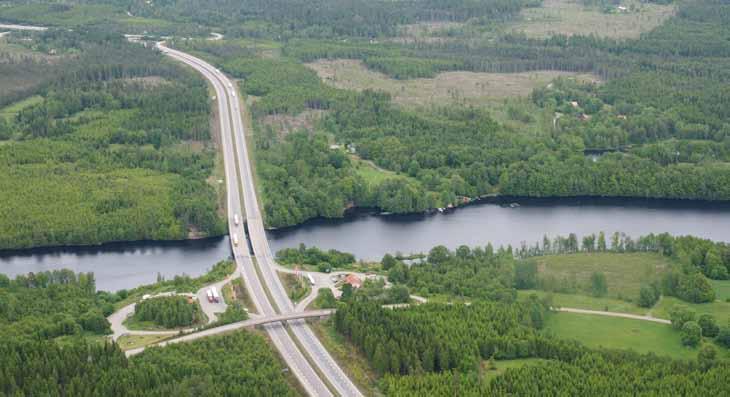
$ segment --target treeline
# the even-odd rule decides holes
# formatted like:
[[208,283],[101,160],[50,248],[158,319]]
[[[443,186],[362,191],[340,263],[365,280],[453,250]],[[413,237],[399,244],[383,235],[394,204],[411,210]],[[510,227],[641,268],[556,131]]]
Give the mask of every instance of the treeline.
[[232,26],[227,29],[229,34],[259,37],[276,37],[286,39],[292,37],[316,37],[327,38],[341,36],[371,37],[396,35],[400,24],[437,21],[462,22],[471,19],[492,20],[504,20],[514,17],[523,7],[540,5],[538,0],[479,0],[475,1],[461,0],[449,1],[435,0],[394,2],[379,0],[374,1],[356,0],[341,1],[327,0],[304,1],[300,0],[276,0],[272,1],[252,0],[223,4],[206,1],[177,0],[151,8],[142,3],[133,3],[129,10],[135,15],[180,21],[191,21],[197,24],[220,26]]
[[41,93],[44,101],[25,108],[9,123],[2,126],[11,140],[0,148],[0,162],[6,171],[0,178],[0,196],[5,204],[0,211],[0,224],[6,232],[0,238],[0,249],[53,245],[94,244],[111,241],[154,239],[185,239],[191,233],[197,236],[219,235],[225,227],[216,212],[216,192],[207,182],[215,161],[208,130],[209,105],[205,83],[198,77],[137,44],[127,43],[122,36],[89,33],[90,37],[84,42],[84,32],[51,31],[37,37],[40,42],[65,43],[69,51],[80,52],[72,66],[67,67]]
[[[496,249],[489,243],[484,247],[473,247],[461,246],[452,251],[443,246],[433,247],[424,260],[409,265],[386,254],[381,263],[391,282],[408,286],[414,293],[425,296],[437,295],[507,302],[514,302],[517,298],[517,289],[541,289],[549,292],[576,293],[578,286],[569,278],[541,277],[538,273],[538,265],[531,257],[544,255],[601,252],[657,252],[672,259],[672,264],[666,272],[641,287],[638,296],[622,298],[635,302],[644,307],[653,307],[662,294],[677,297],[685,301],[694,303],[713,302],[717,296],[708,278],[726,274],[730,263],[730,248],[725,244],[689,236],[674,237],[668,234],[652,234],[633,239],[624,234],[616,233],[607,238],[604,233],[583,236],[581,243],[575,233],[565,237],[557,236],[553,240],[546,238],[530,247],[525,244],[518,248],[509,246]],[[605,275],[598,273],[592,276],[590,292],[598,297],[604,295],[607,288]]]
[[168,297],[160,297],[145,299],[135,305],[135,309],[134,318],[138,321],[149,321],[165,328],[173,328],[187,326],[202,322],[202,314],[196,302],[188,302],[187,296],[170,296]]
[[151,348],[129,360],[117,345],[93,343],[78,339],[63,346],[50,342],[37,340],[25,343],[21,343],[3,338],[0,343],[0,394],[11,396],[66,395],[81,396],[161,396],[177,395],[186,396],[198,393],[202,395],[268,396],[292,396],[297,395],[283,376],[282,366],[263,337],[246,332],[239,332],[223,336],[206,338],[187,343],[175,344],[161,348]]
[[97,293],[93,272],[76,274],[70,270],[56,270],[46,272],[30,273],[11,279],[0,273],[0,340],[39,340],[52,339],[64,336],[72,337],[87,334],[103,335],[111,332],[106,317],[112,313],[116,296],[102,292]]
[[[588,349],[576,343],[541,335],[538,330],[544,308],[535,299],[519,304],[475,303],[469,306],[425,304],[405,309],[384,309],[372,304],[349,305],[338,310],[334,318],[336,329],[356,345],[383,377],[380,384],[383,392],[389,395],[506,395],[569,394],[582,395],[641,394],[674,395],[679,388],[690,394],[722,394],[728,390],[724,377],[730,370],[727,363],[719,360],[711,346],[695,361],[679,361],[625,351]],[[520,368],[510,369],[490,381],[478,375],[484,361],[514,358],[543,358]],[[663,376],[670,371],[673,377]]]
[[307,265],[314,266],[327,272],[334,268],[342,268],[355,263],[355,257],[351,254],[332,249],[324,251],[316,247],[307,247],[301,243],[298,248],[287,248],[280,250],[276,253],[276,258],[277,262],[287,265]]
[[384,309],[373,303],[352,304],[338,309],[333,320],[336,330],[346,337],[365,354],[379,374],[410,374],[447,371],[456,369],[467,372],[477,370],[481,359],[508,359],[528,357],[535,354],[528,338],[537,338],[536,329],[542,327],[545,308],[536,299],[529,302],[509,305],[498,303],[476,302],[471,305],[444,305],[426,304],[404,309]]

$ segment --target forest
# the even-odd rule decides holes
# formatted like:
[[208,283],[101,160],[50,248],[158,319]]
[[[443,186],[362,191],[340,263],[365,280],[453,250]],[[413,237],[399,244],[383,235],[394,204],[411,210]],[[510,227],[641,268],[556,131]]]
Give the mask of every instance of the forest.
[[63,347],[52,342],[35,340],[27,343],[19,343],[13,340],[0,340],[0,353],[4,359],[0,361],[0,394],[10,396],[66,395],[71,396],[165,396],[173,395],[188,396],[295,396],[295,392],[287,383],[281,371],[281,365],[263,337],[246,332],[237,332],[226,336],[206,338],[189,343],[176,344],[162,348],[152,348],[131,359],[126,358],[117,345],[92,343],[78,339]]
[[[522,303],[475,303],[469,306],[429,304],[403,309],[385,309],[368,303],[349,305],[335,313],[335,327],[363,353],[382,377],[380,383],[383,394],[415,396],[427,394],[436,396],[459,395],[477,396],[482,395],[606,395],[624,394],[671,395],[707,395],[728,393],[724,378],[730,369],[726,361],[718,360],[712,347],[696,361],[683,361],[619,350],[589,349],[575,342],[565,341],[538,333],[545,309],[539,301],[532,300]],[[490,381],[479,375],[483,363],[517,358],[540,359],[521,367],[510,369]]]
[[76,337],[82,335],[104,335],[111,332],[106,317],[114,311],[113,305],[119,298],[115,295],[97,291],[93,273],[82,273],[76,274],[72,271],[65,269],[17,276],[14,280],[0,273],[0,340],[30,341],[35,340],[51,340],[66,337]]
[[121,36],[95,30],[70,32],[52,30],[30,35],[31,42],[69,52],[61,70],[54,71],[53,79],[24,93],[43,97],[40,102],[21,109],[14,118],[0,124],[0,137],[7,138],[0,147],[0,163],[5,171],[0,177],[0,226],[4,231],[0,237],[0,250],[44,246],[98,244],[105,242],[153,239],[167,240],[220,235],[225,226],[217,213],[216,191],[207,181],[213,170],[215,154],[208,129],[209,109],[206,85],[199,77],[137,44],[130,44]]
[[[0,396],[15,396],[63,395],[72,396],[143,396],[190,395],[269,396],[297,395],[282,374],[282,364],[262,336],[246,331],[148,350],[132,359],[126,358],[119,346],[106,340],[105,335],[112,332],[106,318],[126,293],[112,293],[96,290],[93,273],[75,273],[69,270],[55,270],[47,272],[30,273],[11,279],[0,273],[0,358]],[[168,301],[150,299],[140,304],[139,311],[155,318],[179,320],[179,316],[165,315],[175,306]]]
[[[341,31],[345,39],[314,35],[318,23],[304,16],[289,26],[308,26],[289,36],[274,34],[280,26],[273,6],[267,24],[251,24],[235,34],[244,38],[220,43],[177,40],[175,46],[204,55],[233,76],[246,80],[241,89],[251,96],[256,134],[256,156],[268,227],[291,226],[315,217],[342,217],[349,207],[374,207],[390,213],[420,212],[465,203],[486,195],[541,197],[581,196],[730,201],[729,130],[727,71],[728,4],[712,0],[679,3],[677,14],[637,39],[558,34],[539,39],[512,32],[501,32],[487,42],[476,40],[466,28],[439,40],[386,40],[395,33],[384,29],[375,35]],[[411,108],[396,105],[385,92],[345,90],[326,83],[302,63],[322,59],[359,59],[369,69],[397,79],[432,77],[445,70],[506,73],[546,70],[587,73],[596,76],[590,81],[562,78],[534,91],[527,100],[509,105],[506,120],[491,108],[451,105]],[[488,13],[470,18],[468,26],[491,26],[510,19],[511,12]],[[312,121],[290,131],[281,131],[272,120],[312,117]],[[358,169],[366,161],[383,171],[380,178],[369,178]],[[433,12],[431,20],[460,21]],[[401,1],[396,7],[410,7]]]

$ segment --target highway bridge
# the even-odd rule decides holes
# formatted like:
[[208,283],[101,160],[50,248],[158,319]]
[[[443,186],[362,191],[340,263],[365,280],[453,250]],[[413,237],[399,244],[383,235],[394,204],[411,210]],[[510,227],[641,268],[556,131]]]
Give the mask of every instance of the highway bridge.
[[[161,41],[157,46],[164,54],[188,65],[203,75],[215,89],[219,112],[221,141],[224,158],[227,192],[229,227],[235,260],[257,309],[266,318],[293,313],[294,307],[275,272],[275,264],[266,236],[257,198],[241,113],[242,108],[240,104],[236,86],[219,70],[202,60],[180,51],[169,48]],[[264,327],[294,375],[299,379],[307,393],[313,396],[363,396],[334,360],[304,321],[295,316],[291,319],[284,317],[288,321],[268,322]],[[249,230],[247,236],[242,224],[237,224],[233,219],[242,215]],[[246,236],[251,244],[249,248]]]

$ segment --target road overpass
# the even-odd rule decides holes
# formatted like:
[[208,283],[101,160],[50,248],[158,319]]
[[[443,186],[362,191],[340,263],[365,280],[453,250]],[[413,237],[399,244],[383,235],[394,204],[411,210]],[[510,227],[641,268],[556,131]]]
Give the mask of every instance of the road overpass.
[[[165,346],[171,344],[183,342],[187,342],[210,336],[234,331],[243,328],[259,326],[274,323],[279,323],[284,321],[311,318],[319,318],[331,316],[335,311],[334,309],[322,309],[303,312],[295,312],[284,314],[280,314],[267,317],[258,317],[205,330],[193,333],[158,343],[152,346]],[[144,351],[145,347],[138,348],[125,351],[127,357],[136,355]]]

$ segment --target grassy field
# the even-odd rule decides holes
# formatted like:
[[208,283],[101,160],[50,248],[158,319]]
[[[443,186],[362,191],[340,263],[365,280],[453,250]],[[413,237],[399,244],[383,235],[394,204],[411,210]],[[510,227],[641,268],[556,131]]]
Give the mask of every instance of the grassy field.
[[249,295],[242,278],[239,277],[234,279],[223,287],[223,292],[226,302],[232,302],[236,300],[240,301],[248,311],[250,313],[258,313],[255,306]]
[[675,10],[674,5],[664,5],[652,4],[635,0],[621,0],[621,6],[627,7],[627,11],[623,12],[613,9],[611,13],[606,13],[595,7],[585,7],[577,0],[545,0],[543,7],[523,9],[519,22],[509,24],[508,30],[524,32],[528,36],[541,38],[554,34],[577,35],[593,35],[616,38],[636,38],[643,32],[649,31],[658,26],[665,20],[674,14]]
[[684,305],[695,311],[698,315],[700,314],[707,313],[712,314],[720,325],[728,325],[730,322],[730,303],[723,301],[717,301],[710,303],[694,304],[685,302],[673,297],[668,297],[664,296],[660,301],[652,310],[652,315],[656,317],[665,318],[669,319],[669,312],[674,305]]
[[289,273],[277,272],[278,275],[289,297],[295,304],[305,297],[309,295],[311,287],[307,281],[303,278],[298,278],[295,274]]
[[478,73],[461,71],[440,73],[434,78],[425,78],[405,80],[395,80],[381,73],[371,71],[359,60],[321,60],[305,64],[318,73],[323,82],[338,88],[357,90],[372,89],[388,92],[398,104],[410,106],[457,104],[486,105],[505,98],[527,96],[533,89],[547,85],[552,80],[561,76],[573,76],[593,80],[597,79],[589,75],[555,71],[540,71],[521,73]]
[[525,359],[519,359],[496,361],[491,362],[491,368],[486,361],[482,363],[481,374],[483,380],[490,381],[498,376],[503,374],[506,370],[519,368],[533,364],[550,361],[538,358],[527,358]]
[[43,97],[36,95],[17,102],[11,104],[1,109],[0,110],[0,117],[3,117],[7,120],[14,118],[19,112],[26,108],[43,102]]
[[552,295],[552,306],[557,307],[576,308],[589,310],[617,312],[643,315],[647,314],[648,309],[640,307],[632,303],[617,299],[609,298],[600,298],[584,295],[574,294],[548,293],[544,291],[532,290],[521,290],[517,292],[519,298],[524,299],[533,293],[542,298],[548,295]]
[[123,351],[129,350],[145,346],[159,342],[166,339],[170,337],[169,335],[122,335],[116,342]]
[[725,301],[730,299],[730,280],[710,280],[716,293],[716,299],[721,301]]
[[534,258],[538,264],[539,277],[553,276],[559,279],[564,278],[570,279],[575,278],[580,288],[587,292],[590,287],[590,277],[595,272],[602,272],[606,275],[609,297],[634,300],[638,298],[639,291],[642,284],[658,278],[660,274],[668,268],[669,264],[667,258],[659,254],[651,253],[579,253],[567,255],[554,255]]
[[680,339],[680,332],[673,329],[668,325],[638,320],[569,313],[556,313],[547,318],[545,332],[551,333],[561,338],[578,340],[589,347],[597,347],[629,349],[642,353],[652,352],[661,355],[684,359],[695,358],[699,349],[693,349],[682,346]]

